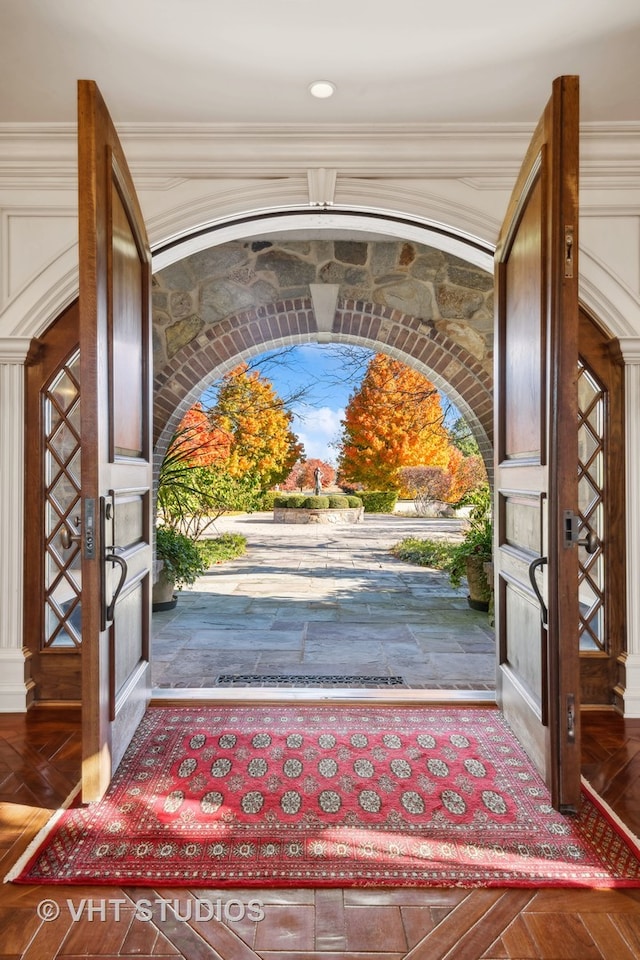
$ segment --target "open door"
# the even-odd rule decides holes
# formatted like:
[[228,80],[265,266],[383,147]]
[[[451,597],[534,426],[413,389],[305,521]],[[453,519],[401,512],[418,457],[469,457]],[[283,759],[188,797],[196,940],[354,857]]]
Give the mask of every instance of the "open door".
[[554,807],[569,811],[577,808],[580,794],[580,753],[578,611],[577,381],[578,363],[578,184],[579,86],[577,77],[562,77],[554,81],[551,98],[536,129],[512,196],[496,249],[496,293],[498,324],[496,335],[496,471],[495,475],[497,688],[498,704],[550,788]]
[[81,520],[83,621],[82,625],[83,801],[95,801],[102,796],[146,708],[150,695],[149,652],[152,554],[151,469],[150,285],[151,259],[143,221],[124,155],[105,105],[94,81],[78,82],[80,317],[80,372],[82,387],[82,515]]

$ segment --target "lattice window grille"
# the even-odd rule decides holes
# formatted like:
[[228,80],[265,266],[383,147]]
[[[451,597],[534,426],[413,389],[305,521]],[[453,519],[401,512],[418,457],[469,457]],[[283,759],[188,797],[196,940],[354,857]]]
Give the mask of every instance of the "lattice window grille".
[[66,525],[71,532],[78,528],[81,509],[81,460],[79,350],[57,371],[43,392],[45,539],[44,571],[45,579],[45,626],[42,644],[45,649],[78,649],[82,643],[81,610],[81,551],[78,541],[73,541],[67,550],[62,545],[60,536]]
[[588,554],[583,547],[579,548],[579,636],[581,652],[607,653],[607,635],[605,617],[605,560],[602,544],[605,539],[605,513],[606,395],[606,391],[581,359],[578,366],[578,491],[581,538],[591,530],[597,535],[598,547],[594,554]]

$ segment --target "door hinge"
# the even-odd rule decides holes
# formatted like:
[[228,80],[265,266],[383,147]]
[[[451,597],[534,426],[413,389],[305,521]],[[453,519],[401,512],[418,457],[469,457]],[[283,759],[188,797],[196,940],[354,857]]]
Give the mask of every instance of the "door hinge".
[[567,728],[567,742],[575,742],[576,734],[576,723],[575,700],[575,694],[567,694],[567,714],[566,718]]
[[565,239],[564,252],[564,274],[565,278],[573,278],[574,274],[574,225],[565,225],[564,235]]

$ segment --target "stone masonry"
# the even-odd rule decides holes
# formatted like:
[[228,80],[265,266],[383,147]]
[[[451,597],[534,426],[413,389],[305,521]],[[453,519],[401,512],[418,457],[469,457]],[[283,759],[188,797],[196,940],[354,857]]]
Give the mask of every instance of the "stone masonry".
[[[156,440],[172,429],[187,408],[213,380],[245,358],[280,345],[321,340],[357,344],[395,356],[427,376],[457,404],[473,429],[488,465],[492,459],[493,363],[493,275],[440,250],[409,242],[316,239],[289,241],[284,238],[232,242],[201,251],[155,274],[153,291],[154,399]],[[332,331],[320,334],[316,326],[310,284],[334,284],[339,290]]]

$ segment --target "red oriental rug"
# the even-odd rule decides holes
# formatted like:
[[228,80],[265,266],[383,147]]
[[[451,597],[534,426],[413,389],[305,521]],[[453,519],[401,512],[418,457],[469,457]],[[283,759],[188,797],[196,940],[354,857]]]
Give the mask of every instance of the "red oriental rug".
[[640,850],[607,808],[586,788],[578,815],[565,817],[552,809],[547,790],[498,711],[477,709],[305,706],[268,706],[203,708],[151,708],[145,716],[103,802],[64,810],[28,857],[7,879],[22,883],[182,886],[277,886],[640,887]]

